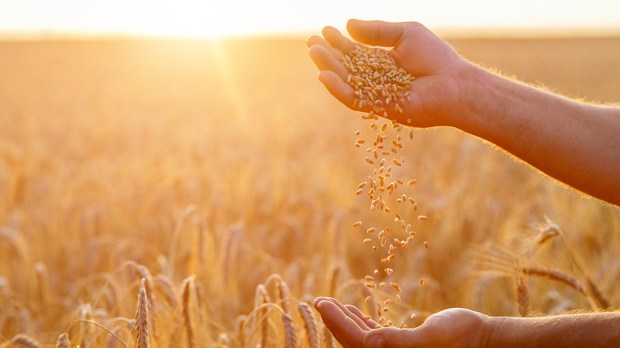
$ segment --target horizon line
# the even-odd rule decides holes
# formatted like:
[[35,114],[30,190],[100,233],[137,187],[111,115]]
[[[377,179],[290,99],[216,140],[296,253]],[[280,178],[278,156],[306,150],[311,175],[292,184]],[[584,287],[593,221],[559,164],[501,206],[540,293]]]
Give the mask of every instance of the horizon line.
[[[180,34],[144,33],[108,30],[99,31],[89,30],[58,30],[42,28],[38,30],[14,30],[0,29],[0,41],[51,41],[74,40],[134,40],[149,39],[176,40],[211,40],[276,38],[289,39],[309,36],[320,33],[320,30],[262,31],[251,33],[233,33],[220,35],[198,34]],[[444,26],[431,29],[437,34],[447,39],[472,38],[583,38],[610,37],[620,37],[620,26],[616,27],[529,27],[503,26],[492,27],[488,26],[470,27],[448,27]]]

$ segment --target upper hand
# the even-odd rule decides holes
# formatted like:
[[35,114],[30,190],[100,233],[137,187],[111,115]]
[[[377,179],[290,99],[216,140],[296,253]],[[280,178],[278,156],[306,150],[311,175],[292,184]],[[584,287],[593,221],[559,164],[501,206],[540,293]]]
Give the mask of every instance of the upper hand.
[[[346,26],[352,37],[362,44],[391,48],[389,53],[399,65],[416,77],[411,84],[411,101],[405,101],[404,113],[388,112],[388,118],[395,119],[401,123],[406,124],[407,119],[411,119],[414,126],[425,127],[452,124],[451,118],[458,117],[461,82],[463,73],[470,64],[460,57],[452,47],[421,24],[415,22],[399,23],[391,23],[379,21],[370,21],[350,20]],[[310,47],[309,54],[319,69],[319,79],[333,96],[350,108],[362,111],[358,108],[353,106],[355,98],[352,87],[345,82],[349,73],[341,62],[342,57],[358,45],[342,35],[338,30],[332,27],[325,27],[322,33],[323,37],[311,36],[306,43]]]

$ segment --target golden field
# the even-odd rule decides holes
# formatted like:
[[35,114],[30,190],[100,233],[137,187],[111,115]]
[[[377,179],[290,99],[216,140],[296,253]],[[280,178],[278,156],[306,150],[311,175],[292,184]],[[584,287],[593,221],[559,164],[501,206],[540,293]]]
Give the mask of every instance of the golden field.
[[[446,128],[418,130],[402,152],[409,166],[400,176],[418,179],[412,193],[428,221],[415,221],[416,236],[394,262],[395,273],[384,281],[400,283],[402,302],[395,301],[393,290],[377,291],[367,304],[363,277],[380,266],[380,256],[361,243],[366,233],[351,225],[358,220],[378,224],[388,223],[369,210],[367,199],[353,194],[369,170],[362,151],[355,148],[355,130],[368,128],[368,123],[335,101],[319,83],[302,38],[213,41],[169,41],[145,40],[0,42],[0,342],[0,346],[97,347],[155,345],[162,347],[319,346],[334,345],[315,312],[310,320],[303,304],[318,296],[333,296],[373,313],[372,301],[394,300],[385,316],[396,324],[417,325],[428,315],[448,307],[466,307],[492,315],[540,315],[576,310],[599,310],[620,305],[620,210],[565,187],[477,138]],[[618,102],[620,86],[620,38],[578,39],[462,39],[450,41],[467,58],[517,78],[572,97],[607,103]],[[145,342],[136,341],[136,313],[142,277],[148,305],[150,334]]]

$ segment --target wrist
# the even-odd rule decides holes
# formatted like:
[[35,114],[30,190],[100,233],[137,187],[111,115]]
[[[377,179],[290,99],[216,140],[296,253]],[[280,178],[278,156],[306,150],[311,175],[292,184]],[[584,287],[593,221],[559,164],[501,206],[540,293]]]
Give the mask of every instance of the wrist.
[[503,347],[512,347],[512,343],[507,334],[510,330],[510,326],[506,317],[489,317],[487,322],[488,328],[488,338],[486,348]]
[[494,348],[499,347],[503,348],[522,347],[535,347],[536,338],[535,337],[536,332],[528,328],[528,318],[504,317],[489,317],[487,322],[488,328],[488,338],[486,346],[488,348]]
[[481,131],[484,127],[483,125],[484,121],[482,118],[485,113],[482,108],[486,107],[485,100],[490,97],[488,94],[493,92],[494,88],[493,74],[481,67],[469,62],[465,62],[454,74],[454,79],[457,83],[459,92],[457,101],[456,112],[450,125],[463,131],[477,136],[481,136]]

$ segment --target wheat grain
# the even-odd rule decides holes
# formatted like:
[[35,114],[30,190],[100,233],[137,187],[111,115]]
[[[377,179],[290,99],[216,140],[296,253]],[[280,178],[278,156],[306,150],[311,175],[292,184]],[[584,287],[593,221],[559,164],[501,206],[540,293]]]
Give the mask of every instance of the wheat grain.
[[395,291],[400,292],[401,292],[401,288],[399,284],[394,282],[391,282],[390,284],[390,288],[391,286]]

